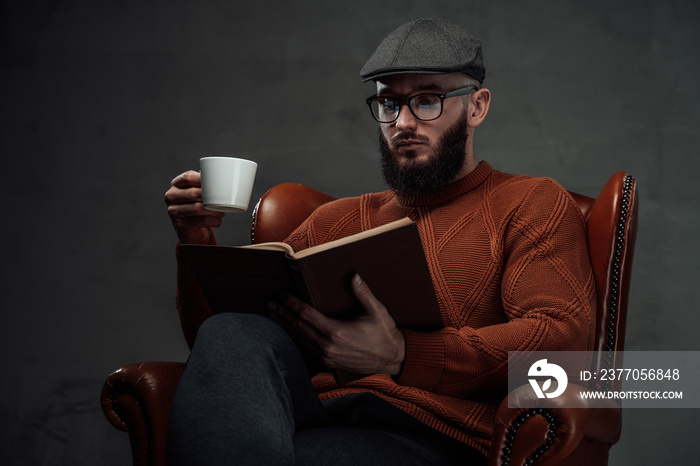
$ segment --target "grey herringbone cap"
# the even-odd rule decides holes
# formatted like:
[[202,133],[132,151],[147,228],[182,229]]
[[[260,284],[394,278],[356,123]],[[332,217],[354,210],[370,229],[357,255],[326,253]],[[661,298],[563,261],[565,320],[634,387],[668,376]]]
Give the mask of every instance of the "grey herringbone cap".
[[453,23],[443,19],[419,19],[400,26],[383,40],[361,70],[361,77],[364,82],[395,74],[413,73],[418,74],[442,74],[456,72],[466,73],[483,83],[485,76],[481,43],[479,39]]

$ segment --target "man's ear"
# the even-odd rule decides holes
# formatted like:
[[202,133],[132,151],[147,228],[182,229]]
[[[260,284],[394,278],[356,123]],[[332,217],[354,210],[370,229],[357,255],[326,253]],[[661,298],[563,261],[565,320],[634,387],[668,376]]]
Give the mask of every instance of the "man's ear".
[[468,123],[468,127],[477,127],[483,122],[488,112],[491,98],[490,91],[485,87],[474,92],[471,97],[471,106],[469,114]]

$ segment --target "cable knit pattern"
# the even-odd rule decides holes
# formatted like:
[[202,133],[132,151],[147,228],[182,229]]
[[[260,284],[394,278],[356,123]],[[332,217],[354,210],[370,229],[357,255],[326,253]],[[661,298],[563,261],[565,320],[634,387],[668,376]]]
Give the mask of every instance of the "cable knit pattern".
[[481,162],[471,174],[437,193],[401,198],[390,191],[337,200],[319,208],[286,241],[298,250],[340,238],[408,216],[417,223],[445,326],[441,331],[426,333],[406,331],[406,358],[400,376],[373,375],[340,388],[326,372],[315,376],[313,382],[322,400],[359,392],[375,393],[426,424],[488,454],[496,406],[507,393],[507,351],[539,351],[590,350],[592,346],[595,302],[595,287],[588,257],[584,220],[575,202],[563,188],[551,179],[509,175],[496,171],[486,162]]

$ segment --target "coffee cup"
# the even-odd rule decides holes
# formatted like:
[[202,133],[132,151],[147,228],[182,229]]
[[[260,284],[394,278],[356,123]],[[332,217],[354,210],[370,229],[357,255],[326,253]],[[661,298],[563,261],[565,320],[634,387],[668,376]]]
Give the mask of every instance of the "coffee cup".
[[214,211],[239,213],[244,212],[248,209],[257,168],[257,163],[246,159],[223,156],[209,156],[200,159],[201,181],[203,204],[206,209]]

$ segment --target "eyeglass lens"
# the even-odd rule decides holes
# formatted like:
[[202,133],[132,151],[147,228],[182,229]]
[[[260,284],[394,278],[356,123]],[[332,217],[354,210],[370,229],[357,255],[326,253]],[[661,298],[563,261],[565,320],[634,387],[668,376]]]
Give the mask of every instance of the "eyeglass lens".
[[[430,94],[416,95],[409,99],[409,107],[416,118],[423,120],[430,120],[438,118],[442,111],[442,100],[439,96]],[[371,102],[372,111],[376,119],[381,122],[392,122],[397,118],[402,103],[397,99],[378,97]]]

